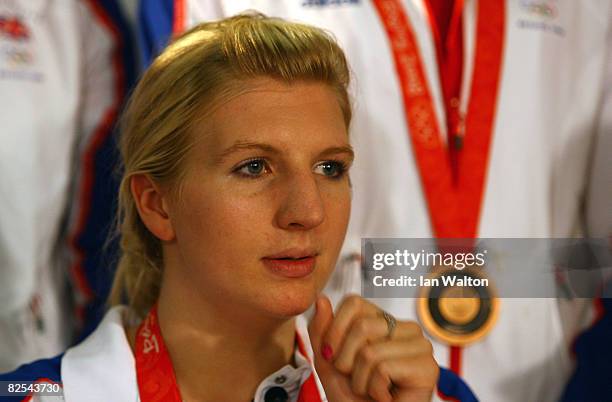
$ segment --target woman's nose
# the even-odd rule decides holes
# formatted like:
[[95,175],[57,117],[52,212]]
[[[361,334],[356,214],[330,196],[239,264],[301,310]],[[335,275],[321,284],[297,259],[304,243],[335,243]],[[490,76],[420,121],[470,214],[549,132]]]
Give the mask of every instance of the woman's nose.
[[293,176],[287,179],[283,186],[283,190],[280,196],[282,200],[280,204],[276,219],[279,226],[284,229],[293,230],[306,230],[314,228],[320,225],[325,220],[325,208],[322,196],[315,175],[311,172]]

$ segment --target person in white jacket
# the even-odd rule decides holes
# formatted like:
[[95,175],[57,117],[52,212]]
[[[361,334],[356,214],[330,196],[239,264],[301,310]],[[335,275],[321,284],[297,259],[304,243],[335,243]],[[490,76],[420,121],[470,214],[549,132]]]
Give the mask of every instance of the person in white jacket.
[[[133,77],[133,58],[127,25],[122,20],[119,8],[114,0],[92,1],[13,0],[0,2],[0,172],[0,372],[10,370],[29,360],[56,355],[72,342],[76,328],[87,332],[101,317],[112,274],[103,247],[113,216],[114,199],[117,184],[112,171],[115,143],[113,128],[128,87]],[[85,322],[93,324],[84,329]]]
[[[154,62],[137,85],[123,121],[120,143],[123,171],[119,195],[119,229],[122,252],[113,288],[112,302],[128,301],[129,307],[115,306],[92,336],[57,359],[33,363],[0,378],[0,384],[13,386],[27,379],[52,386],[62,382],[54,397],[72,401],[160,401],[353,402],[430,401],[437,383],[439,390],[462,402],[476,401],[466,385],[449,370],[440,370],[418,323],[400,320],[358,296],[347,297],[334,313],[328,298],[319,296],[336,264],[349,220],[351,195],[348,172],[354,156],[349,139],[351,108],[347,92],[350,75],[343,52],[330,36],[320,29],[257,14],[239,16],[196,26],[173,42]],[[315,303],[316,312],[307,329],[295,319]]]
[[[606,238],[612,231],[609,149],[602,148],[610,139],[610,85],[612,2],[595,0],[576,1],[494,0],[490,1],[378,0],[175,0],[149,0],[141,2],[141,31],[145,61],[164,47],[171,36],[197,23],[233,15],[248,9],[319,26],[332,32],[345,50],[355,78],[352,88],[356,98],[351,136],[358,158],[351,174],[354,198],[351,220],[337,273],[327,290],[335,302],[348,292],[360,291],[362,273],[357,262],[362,237],[552,238],[586,235]],[[482,401],[557,401],[573,369],[571,342],[595,317],[590,299],[501,299],[498,320],[486,337],[464,347],[433,337],[436,359],[467,378]],[[405,319],[418,319],[415,299],[376,299],[380,306]]]

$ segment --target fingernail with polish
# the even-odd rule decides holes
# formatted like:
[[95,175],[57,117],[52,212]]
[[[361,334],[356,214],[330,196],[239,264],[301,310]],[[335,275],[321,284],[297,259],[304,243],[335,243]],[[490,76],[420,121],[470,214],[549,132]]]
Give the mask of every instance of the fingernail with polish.
[[331,361],[333,355],[333,351],[330,345],[326,343],[325,342],[322,346],[321,353],[324,359],[328,361]]

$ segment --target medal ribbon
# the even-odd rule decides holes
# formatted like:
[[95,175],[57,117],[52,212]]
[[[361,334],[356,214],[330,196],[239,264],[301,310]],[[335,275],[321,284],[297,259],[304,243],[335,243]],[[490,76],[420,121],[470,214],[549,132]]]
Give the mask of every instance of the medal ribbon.
[[[158,321],[157,304],[150,311],[137,330],[136,337],[135,355],[137,380],[141,402],[182,402],[175,374],[170,357],[165,345]],[[297,402],[322,402],[313,372],[301,387]],[[305,347],[296,331],[296,339],[300,353],[307,356]]]
[[447,147],[442,140],[441,132],[435,113],[433,100],[427,84],[424,67],[418,48],[418,44],[400,0],[373,0],[382,21],[392,49],[396,70],[399,78],[411,140],[428,208],[434,236],[438,238],[472,238],[476,237],[487,167],[495,113],[504,39],[504,2],[499,0],[478,1],[477,38],[473,76],[465,122],[465,135],[463,147],[457,158],[457,171],[453,172]]
[[[457,114],[451,113],[447,118],[447,127],[449,136],[448,147],[444,144],[434,107],[417,41],[404,8],[399,0],[373,0],[385,29],[392,50],[397,74],[399,78],[411,141],[429,213],[433,233],[436,238],[459,238],[472,239],[476,237],[483,195],[495,114],[502,59],[505,27],[505,5],[503,0],[478,0],[478,11],[474,68],[465,120],[452,132],[457,122]],[[461,347],[450,346],[450,369],[456,373],[460,373]],[[445,95],[445,107],[448,112],[450,106],[447,99],[448,88],[443,88]],[[458,136],[462,143],[454,143],[452,135]],[[458,1],[455,7],[462,7],[462,1]],[[434,36],[438,37],[437,30],[434,26]],[[461,10],[457,10],[454,14],[459,15]]]
[[453,180],[456,180],[457,164],[457,158],[462,148],[464,131],[463,120],[460,109],[460,100],[463,66],[463,18],[464,0],[423,0],[429,15],[429,19],[435,41],[439,75],[444,102],[446,120],[447,138],[453,175]]

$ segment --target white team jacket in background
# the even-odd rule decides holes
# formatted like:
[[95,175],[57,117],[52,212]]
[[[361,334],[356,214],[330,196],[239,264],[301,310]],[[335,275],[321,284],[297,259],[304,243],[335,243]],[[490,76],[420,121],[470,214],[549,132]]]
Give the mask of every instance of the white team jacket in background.
[[[70,262],[64,259],[61,265],[55,262],[57,247],[62,248],[65,257],[68,240],[59,236],[69,227],[77,230],[89,212],[86,208],[91,192],[91,165],[95,152],[111,129],[122,99],[119,66],[115,64],[119,45],[118,37],[103,6],[108,1],[78,0],[1,0],[0,5],[0,135],[0,372],[7,371],[26,361],[55,354],[65,349],[72,334],[73,311],[64,301],[68,298],[66,287],[69,270],[81,252],[73,248]],[[65,216],[72,192],[74,196],[74,208]]]
[[[612,2],[607,0],[507,0],[506,5],[506,32],[496,115],[478,232],[478,237],[572,237],[587,230],[592,237],[612,234],[610,149],[600,149],[611,141],[610,80],[605,81],[606,65],[612,65]],[[357,153],[352,171],[353,207],[343,256],[360,252],[360,237],[432,237],[432,233],[418,170],[414,159],[397,75],[387,35],[371,0],[332,1],[306,0],[186,0],[164,1],[142,1],[142,33],[155,54],[164,44],[162,30],[169,26],[180,31],[202,21],[217,19],[250,10],[315,25],[331,31],[347,54],[353,77],[354,116],[350,139]],[[588,300],[503,299],[497,325],[485,339],[462,350],[462,374],[482,402],[557,401],[574,364],[569,353],[572,339],[590,321]],[[441,128],[444,114],[434,43],[423,0],[402,1],[417,39]],[[476,0],[466,0],[464,18],[464,68],[462,108],[467,105],[475,45]],[[361,291],[359,266],[341,264],[327,291],[337,301],[348,291]],[[413,299],[377,299],[377,303],[400,318],[417,319]],[[449,347],[435,342],[435,355],[440,365],[449,365]],[[544,15],[542,7],[551,7],[555,13]]]

